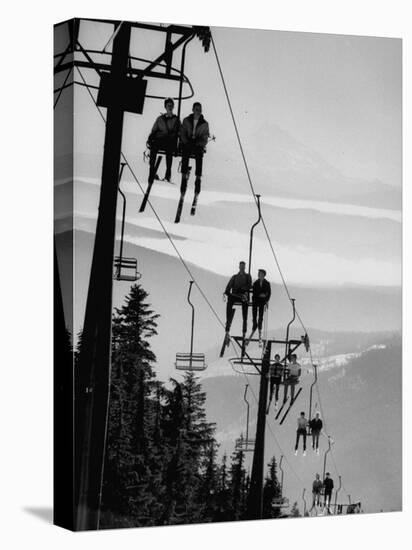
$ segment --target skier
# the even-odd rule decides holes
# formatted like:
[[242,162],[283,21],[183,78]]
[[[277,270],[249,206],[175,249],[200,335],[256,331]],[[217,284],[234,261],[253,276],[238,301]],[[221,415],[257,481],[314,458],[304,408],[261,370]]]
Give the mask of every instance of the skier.
[[323,482],[324,494],[324,506],[327,507],[328,512],[329,510],[332,493],[334,485],[333,481],[330,477],[330,473],[328,471]]
[[319,436],[321,432],[323,427],[323,423],[320,417],[320,413],[316,411],[315,417],[309,421],[309,426],[312,437],[312,447],[313,451],[319,454]]
[[184,195],[187,188],[189,157],[194,154],[196,167],[195,168],[195,199],[201,190],[201,179],[202,173],[203,157],[209,136],[209,126],[202,114],[202,105],[198,102],[194,102],[192,109],[192,114],[184,119],[180,129],[180,142],[182,150],[182,163],[181,168],[182,176],[180,192]]
[[275,362],[270,368],[270,395],[269,402],[271,401],[273,396],[274,386],[276,387],[275,394],[275,410],[278,410],[279,391],[283,373],[284,365],[280,361],[280,355],[276,354],[274,358]]
[[312,493],[313,499],[312,506],[310,512],[315,506],[319,506],[320,504],[321,490],[322,492],[323,485],[322,481],[320,479],[320,475],[317,473],[312,485]]
[[247,330],[248,303],[249,293],[252,282],[250,274],[246,273],[245,269],[246,265],[244,261],[239,262],[239,272],[231,277],[224,292],[224,299],[227,299],[226,316],[226,338],[230,337],[229,336],[230,329],[234,314],[234,304],[241,304],[242,308],[243,327],[242,328],[243,336],[244,338]]
[[305,414],[303,411],[300,414],[300,416],[297,420],[297,432],[295,448],[295,455],[299,454],[298,453],[298,449],[300,436],[303,436],[303,456],[306,456],[306,446],[307,426],[308,422],[306,418],[305,419]]
[[173,99],[168,98],[164,100],[165,113],[157,117],[147,141],[147,145],[150,150],[150,159],[149,184],[153,183],[154,179],[158,179],[157,175],[155,172],[157,155],[159,150],[164,150],[166,154],[166,172],[163,180],[170,183],[173,155],[177,149],[177,141],[180,125],[179,118],[173,113],[174,105]]
[[261,335],[264,309],[267,305],[271,296],[271,287],[269,282],[265,279],[266,275],[266,270],[262,269],[258,269],[258,279],[253,283],[252,306],[253,321],[252,334],[258,329],[259,331],[259,341],[261,341]]
[[288,387],[289,385],[291,389],[291,402],[292,404],[295,396],[295,385],[299,382],[299,378],[301,373],[301,367],[297,360],[297,354],[291,354],[290,361],[287,368],[289,372],[287,377],[284,381],[284,403],[287,399]]

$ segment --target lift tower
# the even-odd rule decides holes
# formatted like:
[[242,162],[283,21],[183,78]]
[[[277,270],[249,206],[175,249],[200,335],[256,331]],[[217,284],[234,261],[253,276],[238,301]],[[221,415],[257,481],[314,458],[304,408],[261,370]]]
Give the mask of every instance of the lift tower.
[[[75,408],[76,416],[76,436],[79,435],[76,452],[77,510],[76,526],[78,530],[98,528],[100,507],[109,395],[111,359],[112,288],[115,233],[118,186],[124,114],[124,107],[113,101],[107,107],[105,138],[99,209],[85,316],[79,362],[80,392],[76,397],[79,401]],[[117,80],[120,87],[127,77],[128,61],[131,28],[129,23],[123,22],[113,41],[113,45],[110,77],[113,85]]]
[[[64,23],[68,25],[69,43],[64,51],[55,56],[54,75],[66,72],[66,77],[60,87],[54,90],[60,96],[63,90],[75,84],[92,88],[82,77],[83,83],[68,77],[75,68],[93,69],[100,77],[96,105],[106,109],[106,123],[99,206],[85,317],[80,348],[80,359],[74,377],[75,466],[74,475],[76,515],[74,522],[76,530],[99,529],[99,523],[107,424],[110,381],[113,267],[117,202],[124,112],[143,113],[145,98],[160,99],[165,98],[146,94],[147,77],[174,81],[179,84],[178,108],[179,114],[182,100],[193,96],[193,88],[190,96],[182,97],[183,83],[189,82],[184,72],[186,46],[195,37],[199,37],[205,52],[209,50],[211,35],[208,26],[160,25],[135,22],[98,19],[85,20],[114,28],[111,38],[102,50],[89,50],[83,47],[79,40],[81,19],[73,19]],[[133,29],[143,29],[160,33],[165,37],[164,49],[152,62],[129,55],[131,35]],[[174,53],[182,45],[182,52],[179,70],[172,66]],[[94,55],[111,55],[111,63],[96,61]],[[132,67],[132,61],[138,61],[143,67]],[[105,51],[110,42],[113,51]]]
[[[272,358],[272,346],[276,345],[285,349],[285,353],[282,360],[286,365],[286,360],[298,347],[307,342],[307,335],[303,336],[299,339],[289,338],[289,323],[285,339],[268,338],[262,341],[264,353],[259,357],[252,357],[248,351],[250,345],[259,343],[258,339],[249,339],[249,346],[245,349],[243,336],[231,336],[232,341],[239,347],[243,355],[230,360],[233,366],[241,365],[243,374],[260,376],[257,419],[250,487],[247,502],[247,510],[246,515],[247,519],[261,519],[263,511],[263,488],[266,421],[268,397],[268,387],[270,367],[274,362]],[[299,389],[283,417],[280,423],[283,422],[291,407],[300,395],[301,389]],[[249,372],[244,369],[252,368]]]

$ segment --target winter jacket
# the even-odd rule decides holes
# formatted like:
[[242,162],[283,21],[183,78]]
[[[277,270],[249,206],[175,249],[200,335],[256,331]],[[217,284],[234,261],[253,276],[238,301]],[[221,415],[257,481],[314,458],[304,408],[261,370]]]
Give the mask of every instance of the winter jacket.
[[281,377],[283,373],[284,366],[282,363],[278,362],[277,362],[272,365],[271,366],[271,371],[270,369],[271,375],[271,376],[276,377]]
[[333,480],[330,478],[325,478],[323,484],[325,492],[326,493],[330,494],[332,492],[334,485]]
[[305,418],[299,417],[297,421],[298,429],[301,430],[306,430],[307,426],[307,419]]
[[176,115],[172,115],[171,117],[167,117],[166,114],[161,114],[156,120],[154,124],[148,139],[148,143],[158,140],[170,139],[172,141],[176,141],[179,131],[180,125],[180,121]]
[[322,420],[319,418],[320,419],[313,418],[310,422],[310,428],[312,432],[319,432],[322,430],[323,424]]
[[313,493],[320,493],[323,487],[323,484],[321,480],[319,479],[320,480],[315,480],[313,481],[312,490]]
[[287,369],[288,367],[289,373],[289,377],[293,378],[297,378],[300,376],[301,372],[301,368],[299,363],[289,363]]
[[180,130],[180,140],[182,145],[192,144],[196,146],[205,148],[207,144],[209,136],[209,127],[208,123],[201,114],[196,125],[194,140],[192,136],[193,132],[193,120],[194,116],[191,114],[183,120]]
[[254,282],[253,287],[253,301],[268,302],[271,296],[271,284],[266,279],[262,280],[262,286],[259,279]]
[[239,273],[232,276],[228,284],[227,285],[224,293],[228,296],[231,294],[239,295],[246,294],[249,290],[251,286],[252,282],[250,274],[246,273],[243,274]]

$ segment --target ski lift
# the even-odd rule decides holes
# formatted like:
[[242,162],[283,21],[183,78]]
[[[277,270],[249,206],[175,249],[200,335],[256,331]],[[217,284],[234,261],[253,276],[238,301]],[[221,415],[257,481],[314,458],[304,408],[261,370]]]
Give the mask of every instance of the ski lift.
[[121,228],[121,234],[119,256],[116,256],[114,260],[114,279],[118,281],[127,281],[134,282],[140,279],[141,275],[137,269],[137,259],[135,258],[123,256],[124,239],[124,232],[126,208],[126,198],[120,187],[120,183],[123,171],[126,163],[122,162],[118,180],[119,186],[118,190],[123,199],[122,221]]
[[[250,275],[251,270],[253,246],[253,236],[255,227],[259,224],[262,218],[261,214],[260,199],[261,195],[259,194],[254,195],[256,201],[256,205],[258,210],[258,218],[253,224],[250,231],[249,248],[248,273]],[[250,288],[246,296],[231,294],[237,299],[233,304],[229,320],[229,327],[230,327],[234,318],[235,312],[235,307],[238,306],[242,307],[247,300],[247,307],[252,307],[252,302],[250,298]],[[220,358],[224,356],[225,348],[229,346],[230,342],[230,337],[227,332],[225,335],[220,354]],[[245,334],[243,334],[242,357],[244,356],[245,350]],[[253,337],[255,331],[253,331],[247,341],[251,341]]]
[[273,505],[274,505],[279,508],[284,508],[289,507],[289,499],[283,496],[283,489],[284,471],[282,467],[283,456],[282,454],[279,463],[279,469],[281,472],[280,492],[280,496],[276,498],[273,499]]
[[[181,113],[181,108],[182,100],[191,97],[193,97],[194,93],[193,89],[184,73],[186,56],[186,49],[189,43],[197,36],[201,41],[204,50],[206,53],[209,49],[211,37],[211,32],[209,27],[201,26],[194,26],[195,33],[183,39],[184,43],[182,48],[179,84],[179,88],[177,114],[178,119],[180,119]],[[143,200],[140,207],[139,212],[143,212],[147,204],[153,183],[154,178],[150,178]],[[167,152],[163,149],[159,149],[157,152],[153,176],[156,175],[162,159],[162,157],[166,157]],[[193,94],[183,98],[183,83],[188,82]],[[175,157],[180,157],[183,155],[177,142],[173,155]],[[169,49],[168,57],[171,57],[171,43],[167,41],[165,48],[166,53]],[[197,200],[197,196],[196,194],[192,208],[192,215],[194,215],[196,209],[195,198]],[[176,223],[180,222],[180,216],[176,215]],[[189,158],[195,158],[195,154],[191,154]],[[211,136],[210,140],[215,140],[215,136]],[[179,203],[178,212],[181,211],[180,202]],[[170,41],[170,36],[166,39]],[[144,154],[144,158],[148,155]]]
[[114,266],[115,270],[114,279],[118,281],[127,281],[134,282],[140,279],[141,275],[137,269],[137,259],[118,256],[114,260]]
[[342,487],[342,484],[341,477],[339,474],[339,486],[337,490],[335,492],[334,512],[335,516],[337,512],[337,505],[338,495]]
[[191,330],[191,336],[190,353],[177,353],[176,356],[175,367],[177,370],[196,371],[201,371],[206,370],[207,366],[205,362],[205,355],[202,353],[193,353],[194,329],[195,310],[190,298],[192,286],[194,281],[189,281],[189,289],[187,297],[187,300],[192,309]]
[[303,505],[303,515],[304,517],[307,516],[307,505],[306,501],[305,496],[306,489],[304,487],[302,495]]
[[246,423],[246,435],[244,438],[243,434],[236,440],[235,445],[235,450],[239,451],[248,452],[253,452],[255,448],[255,439],[249,439],[249,421],[250,405],[247,399],[248,384],[245,384],[244,399],[247,408]]
[[317,365],[313,364],[314,372],[314,380],[311,385],[310,388],[309,406],[308,421],[309,419],[307,430],[307,436],[311,435],[310,421],[312,420],[312,413],[313,389],[317,382]]
[[331,450],[331,445],[333,442],[332,438],[329,435],[328,437],[328,447],[324,454],[324,455],[323,474],[322,479],[325,480],[326,467],[327,457],[328,454]]

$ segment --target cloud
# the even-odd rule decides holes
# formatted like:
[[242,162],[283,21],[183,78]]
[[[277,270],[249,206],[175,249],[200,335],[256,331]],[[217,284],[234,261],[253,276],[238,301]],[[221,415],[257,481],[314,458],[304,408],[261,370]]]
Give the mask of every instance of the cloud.
[[[400,264],[367,258],[359,260],[346,259],[331,253],[320,252],[306,247],[285,247],[278,243],[272,242],[286,280],[291,284],[318,286],[338,286],[346,284],[372,286],[397,286],[401,284],[401,273]],[[248,236],[237,231],[221,229],[183,223],[177,224],[164,221],[164,225],[169,233],[180,240],[175,244],[185,261],[220,275],[229,276],[236,270],[240,260],[247,260]],[[147,217],[139,217],[132,223],[128,222],[124,239],[129,243],[175,257],[176,253],[170,242],[165,236],[156,219]],[[268,242],[260,238],[254,238],[254,246],[252,275],[255,276],[258,267],[263,267],[267,270],[269,280],[277,283],[281,282]],[[94,231],[95,217],[90,213],[76,214],[76,229]],[[148,234],[147,229],[153,234]]]
[[[346,216],[363,217],[371,219],[386,219],[400,223],[402,220],[402,215],[401,211],[389,209],[382,209],[335,202],[282,198],[275,195],[267,195],[261,198],[262,205],[271,206],[284,209],[295,210],[314,210],[322,213],[335,214],[341,216]],[[212,206],[219,203],[233,203],[254,204],[254,200],[251,194],[245,194],[203,190],[201,195],[202,205],[207,206]],[[151,197],[155,197],[176,202],[176,196],[177,192],[176,187],[161,183],[157,183],[153,187],[151,193]],[[136,194],[136,182],[122,181],[122,187],[129,193]],[[101,184],[94,178],[83,177],[75,180],[79,186],[82,182],[97,185]],[[62,184],[66,180],[61,180]],[[142,185],[145,189],[146,184]]]

